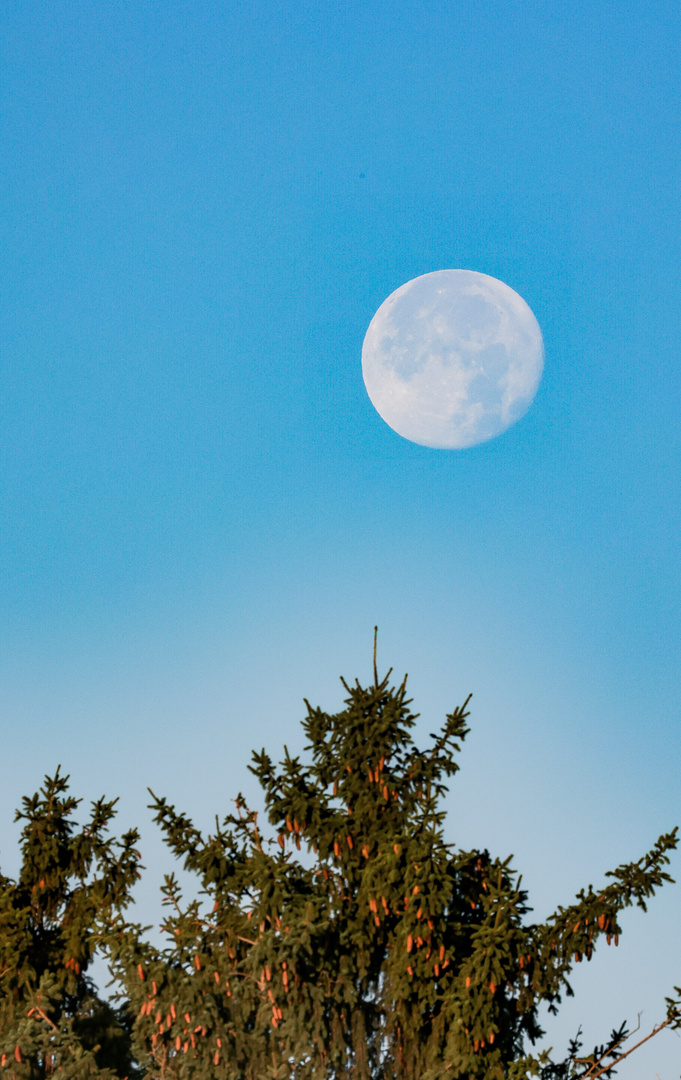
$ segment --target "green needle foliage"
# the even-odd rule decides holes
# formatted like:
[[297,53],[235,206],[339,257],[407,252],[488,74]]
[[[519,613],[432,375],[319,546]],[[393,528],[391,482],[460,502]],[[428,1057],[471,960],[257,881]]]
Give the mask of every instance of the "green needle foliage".
[[[404,684],[391,688],[388,676],[369,687],[347,686],[346,708],[336,716],[310,706],[303,724],[309,745],[306,763],[286,753],[279,766],[264,751],[254,754],[251,770],[261,783],[270,830],[268,838],[240,795],[234,812],[205,839],[188,819],[155,795],[153,807],[170,849],[198,879],[206,902],[183,905],[176,879],[166,878],[168,949],[153,951],[134,927],[121,924],[111,957],[136,1015],[133,1038],[136,1057],[152,1075],[240,1080],[336,1080],[434,1080],[438,1078],[593,1077],[606,1074],[620,1053],[626,1032],[620,1031],[586,1059],[577,1040],[563,1063],[552,1063],[546,1053],[532,1055],[531,1045],[540,1035],[538,1007],[558,1010],[573,964],[591,959],[599,943],[618,944],[620,911],[635,903],[641,907],[669,877],[664,868],[677,842],[676,831],[662,837],[642,860],[611,872],[605,888],[587,888],[543,924],[528,922],[527,897],[509,860],[498,860],[485,851],[455,851],[444,842],[441,799],[458,767],[456,757],[467,732],[467,702],[448,716],[441,732],[420,750],[410,737],[415,722]],[[678,1022],[678,1008],[671,1002],[668,1023]]]
[[101,800],[93,805],[89,822],[78,830],[71,819],[80,801],[68,796],[68,779],[57,772],[33,798],[25,798],[16,818],[24,823],[21,835],[22,865],[17,882],[0,875],[0,1064],[16,1079],[49,1077],[55,1073],[78,1080],[94,1077],[133,1075],[134,1068],[130,1050],[130,1033],[124,1010],[116,1010],[99,996],[88,972],[104,931],[108,930],[114,912],[120,913],[130,900],[130,891],[139,874],[139,854],[136,850],[137,832],[129,832],[119,841],[107,835],[115,804]]
[[[288,755],[278,765],[263,751],[254,754],[251,769],[263,789],[267,823],[238,796],[233,811],[206,837],[162,798],[152,796],[154,813],[171,851],[197,880],[199,900],[184,901],[174,875],[164,881],[166,948],[153,947],[142,928],[126,920],[125,909],[138,868],[135,833],[116,841],[104,836],[114,804],[96,803],[91,823],[78,833],[68,823],[75,804],[58,776],[24,807],[24,868],[17,884],[0,879],[1,1062],[11,1077],[45,1076],[58,1069],[73,1078],[142,1076],[164,1080],[417,1080],[501,1080],[537,1076],[545,1080],[590,1080],[610,1074],[630,1045],[623,1027],[586,1055],[577,1037],[561,1062],[531,1048],[542,1033],[537,1019],[542,1005],[555,1013],[566,993],[573,964],[592,959],[599,944],[617,945],[623,908],[645,905],[659,886],[671,880],[665,868],[677,843],[676,830],[662,837],[644,858],[610,872],[603,888],[589,886],[542,924],[530,921],[526,894],[512,865],[483,851],[459,851],[444,843],[442,797],[458,768],[457,757],[467,733],[468,700],[451,714],[426,747],[416,747],[405,681],[397,688],[375,674],[373,686],[347,685],[345,709],[335,716],[307,704],[305,760]],[[117,1008],[99,1000],[85,973],[96,948],[105,950],[117,990]],[[656,1028],[681,1026],[678,1000],[669,1000],[666,1019]]]

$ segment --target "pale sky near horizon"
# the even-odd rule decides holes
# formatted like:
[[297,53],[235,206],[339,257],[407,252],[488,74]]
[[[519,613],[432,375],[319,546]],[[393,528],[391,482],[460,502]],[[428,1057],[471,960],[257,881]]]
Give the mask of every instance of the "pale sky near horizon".
[[[343,705],[339,677],[370,679],[373,625],[379,625],[379,665],[409,672],[421,740],[472,690],[472,729],[448,801],[448,837],[514,857],[540,918],[616,864],[636,858],[681,820],[679,700],[679,404],[679,14],[670,3],[464,2],[179,2],[6,2],[0,20],[2,98],[0,361],[0,694],[3,776],[0,792],[0,869],[17,869],[15,807],[61,762],[78,796],[120,796],[120,828],[140,824],[148,874],[140,893],[140,918],[152,920],[161,872],[171,868],[145,808],[147,784],[208,827],[240,789],[256,796],[246,767],[252,747],[299,747],[303,697],[334,711]],[[416,275],[461,267],[498,277],[523,296],[540,322],[546,350],[544,377],[528,415],[496,440],[464,451],[429,450],[400,438],[376,414],[362,384],[360,348],[372,315],[391,292]],[[643,1029],[663,1014],[663,996],[681,981],[680,889],[667,887],[644,914],[627,916],[621,945],[576,970],[576,997],[548,1033],[560,1050],[581,1022],[589,1045],[643,1009]],[[621,1080],[673,1080],[681,1071],[681,1039],[665,1032],[620,1071]]]

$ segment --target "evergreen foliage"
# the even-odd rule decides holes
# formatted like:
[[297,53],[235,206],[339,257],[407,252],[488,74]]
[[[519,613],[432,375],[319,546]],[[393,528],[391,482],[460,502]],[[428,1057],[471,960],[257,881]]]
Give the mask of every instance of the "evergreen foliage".
[[25,798],[15,820],[24,822],[21,835],[22,863],[17,882],[0,875],[0,1063],[18,1080],[48,1077],[55,1073],[78,1080],[94,1077],[133,1076],[135,1070],[130,1051],[130,1025],[125,1009],[118,1010],[100,998],[88,972],[104,933],[108,933],[114,912],[120,914],[130,900],[130,891],[139,875],[138,835],[133,830],[118,840],[108,835],[108,826],[115,813],[115,803],[101,800],[93,805],[89,821],[78,831],[71,818],[80,802],[68,794],[68,778],[56,773],[33,798]]
[[[200,883],[200,899],[184,902],[174,875],[164,882],[166,948],[152,947],[142,928],[126,920],[125,909],[139,867],[135,833],[116,841],[103,838],[114,804],[96,803],[91,824],[76,835],[66,824],[75,804],[58,776],[24,806],[24,869],[17,884],[1,879],[0,950],[3,996],[0,1043],[5,1065],[16,1078],[49,1075],[56,1061],[70,1077],[133,1076],[227,1080],[440,1080],[498,1080],[536,1076],[549,1080],[608,1075],[626,1049],[624,1027],[586,1056],[577,1038],[561,1063],[531,1049],[541,1032],[537,1014],[542,1005],[558,1010],[573,964],[592,958],[599,943],[618,944],[620,913],[633,903],[643,908],[659,886],[671,880],[665,868],[677,843],[676,830],[663,836],[641,860],[612,870],[603,888],[587,887],[543,924],[530,921],[526,894],[510,862],[481,851],[458,851],[444,843],[441,801],[467,731],[467,700],[423,749],[415,746],[406,682],[395,688],[375,673],[373,686],[346,685],[346,708],[335,716],[307,704],[305,761],[287,753],[279,766],[263,751],[254,754],[251,769],[263,788],[267,825],[237,796],[234,810],[205,838],[186,816],[152,793],[154,814],[171,850]],[[116,1008],[99,1000],[85,973],[96,946],[106,950],[118,995]],[[665,1026],[681,1026],[678,1001],[669,1000]]]

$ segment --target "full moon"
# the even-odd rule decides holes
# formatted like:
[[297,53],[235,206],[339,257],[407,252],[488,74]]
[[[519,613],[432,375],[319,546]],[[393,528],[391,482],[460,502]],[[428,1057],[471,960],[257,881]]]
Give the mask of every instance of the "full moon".
[[496,437],[524,415],[535,397],[543,369],[544,350],[540,328],[529,306],[514,290],[499,280],[479,272],[457,269],[428,273],[403,284],[382,303],[370,323],[362,348],[362,372],[368,395],[382,419],[402,437],[428,447],[454,449],[469,447]]

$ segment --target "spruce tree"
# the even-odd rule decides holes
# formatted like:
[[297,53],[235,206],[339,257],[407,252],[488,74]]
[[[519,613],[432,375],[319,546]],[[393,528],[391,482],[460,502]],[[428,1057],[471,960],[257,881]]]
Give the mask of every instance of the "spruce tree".
[[21,835],[22,863],[17,881],[0,875],[0,1073],[21,1080],[36,1080],[54,1075],[81,1080],[132,1077],[135,1071],[131,1055],[130,1024],[126,1009],[117,1009],[100,997],[88,973],[105,930],[130,901],[130,890],[139,875],[138,835],[132,830],[119,840],[107,834],[115,811],[115,802],[94,802],[89,820],[79,828],[72,819],[80,801],[68,794],[68,779],[57,771],[34,796],[25,799],[15,818],[23,823]]
[[[416,747],[406,680],[396,687],[376,673],[372,686],[346,685],[345,709],[335,716],[308,705],[303,725],[308,742],[305,760],[285,754],[279,766],[263,751],[254,754],[251,769],[262,786],[267,818],[265,828],[240,795],[232,812],[206,837],[162,798],[153,796],[153,809],[172,852],[200,882],[200,899],[184,903],[175,877],[165,881],[167,948],[153,949],[140,929],[119,917],[109,936],[110,960],[134,1015],[133,1044],[136,1059],[148,1077],[230,1080],[441,1080],[498,1080],[536,1075],[548,1080],[608,1075],[625,1048],[626,1028],[614,1033],[588,1055],[575,1039],[562,1062],[532,1050],[540,1035],[539,1008],[559,1009],[574,964],[592,959],[599,944],[618,945],[622,909],[635,904],[643,908],[659,886],[671,879],[665,869],[677,841],[676,830],[660,837],[648,854],[607,874],[607,885],[586,888],[543,923],[531,922],[526,894],[510,861],[484,851],[459,851],[444,843],[442,801],[467,732],[468,700],[448,716],[440,732],[425,747]],[[679,1002],[670,1000],[664,1026],[679,1026]]]

